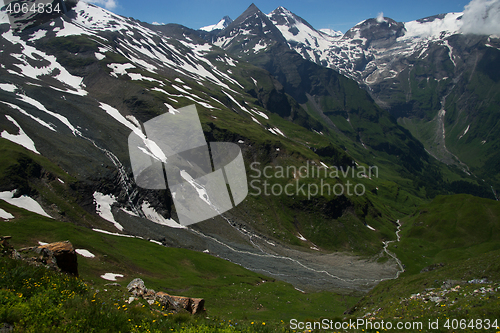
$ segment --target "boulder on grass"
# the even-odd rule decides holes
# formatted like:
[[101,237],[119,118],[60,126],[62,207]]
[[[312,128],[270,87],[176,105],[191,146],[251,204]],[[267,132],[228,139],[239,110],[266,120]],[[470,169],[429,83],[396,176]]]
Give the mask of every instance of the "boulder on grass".
[[137,279],[132,280],[127,286],[128,291],[134,296],[138,297],[142,297],[146,294],[147,290],[143,280],[139,278],[135,278]]
[[[20,258],[31,264],[38,265],[44,265],[56,270],[71,274],[78,277],[78,270],[77,255],[72,245],[68,240],[63,242],[56,242],[40,246],[24,248],[19,250]],[[37,255],[33,257],[33,253]]]
[[78,270],[77,255],[72,245],[68,240],[63,242],[57,242],[44,245],[37,247],[41,251],[50,251],[56,259],[56,263],[60,270],[73,275],[78,276]]
[[178,296],[173,296],[163,292],[156,292],[152,289],[146,288],[143,280],[139,278],[136,278],[129,283],[127,287],[128,291],[132,294],[131,298],[140,297],[146,299],[150,304],[154,301],[158,302],[167,309],[177,312],[188,312],[192,314],[196,314],[205,311],[204,306],[204,299]]
[[175,310],[179,312],[180,309],[187,311],[192,314],[196,314],[205,311],[204,306],[205,301],[201,298],[194,298],[179,296],[173,296],[163,292],[159,292],[155,294],[157,295],[156,300],[162,305]]

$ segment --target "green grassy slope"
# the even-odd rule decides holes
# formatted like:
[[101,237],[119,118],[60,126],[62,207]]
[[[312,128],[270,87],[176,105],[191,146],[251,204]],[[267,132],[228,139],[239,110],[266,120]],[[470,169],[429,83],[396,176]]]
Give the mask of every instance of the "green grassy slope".
[[[414,66],[402,72],[399,94],[383,96],[384,100],[392,100],[390,112],[397,117],[402,117],[400,123],[425,145],[426,149],[439,159],[449,164],[458,164],[457,158],[468,166],[471,172],[478,177],[474,182],[487,189],[492,198],[490,186],[499,187],[499,172],[498,139],[500,94],[499,71],[498,65],[500,57],[500,52],[497,48],[485,46],[487,36],[477,36],[455,35],[448,40],[461,55],[461,63],[455,68],[448,57],[448,50],[435,46],[427,59],[414,59]],[[439,142],[442,126],[438,114],[441,109],[445,110],[444,125],[446,142]]]
[[[466,195],[438,196],[430,203],[422,206],[413,214],[402,220],[401,241],[390,244],[389,250],[395,253],[407,269],[397,280],[385,281],[379,284],[362,299],[351,311],[351,315],[359,317],[372,317],[378,320],[385,319],[393,321],[399,319],[406,321],[424,321],[440,319],[443,325],[447,318],[456,319],[498,319],[500,315],[500,202]],[[454,331],[441,327],[442,332]],[[477,331],[468,326],[467,331]]]
[[96,288],[102,288],[106,281],[99,277],[105,273],[123,274],[125,278],[120,278],[118,282],[123,286],[136,277],[142,278],[148,288],[176,295],[205,298],[209,314],[228,319],[235,318],[239,319],[276,321],[297,316],[305,317],[316,316],[325,312],[339,315],[356,301],[358,297],[327,292],[307,294],[298,291],[291,285],[247,270],[239,266],[207,254],[183,249],[167,248],[142,239],[117,236],[99,233],[86,228],[40,216],[0,201],[0,207],[16,217],[12,221],[0,221],[0,235],[9,235],[13,237],[10,243],[17,248],[37,245],[38,241],[49,242],[70,240],[75,248],[86,249],[95,254],[95,258],[78,257],[80,276]]
[[[500,269],[499,265],[500,251],[495,250],[474,259],[456,261],[451,264],[424,273],[403,276],[399,279],[381,283],[351,309],[350,314],[353,318],[370,318],[374,322],[389,321],[393,323],[402,322],[414,323],[421,322],[424,330],[414,329],[403,330],[407,332],[431,331],[436,332],[498,332],[500,325]],[[473,325],[480,321],[484,324],[490,322],[490,328],[486,330],[486,325],[481,329],[471,325],[470,320],[474,320]],[[428,323],[439,321],[439,329],[433,330],[429,329]],[[454,325],[466,322],[466,327],[454,326],[446,327],[447,319],[449,324]]]
[[424,267],[441,262],[445,263],[468,258],[475,258],[489,251],[500,249],[500,202],[467,195],[455,195],[453,196],[438,196],[431,203],[424,205],[414,214],[403,220],[404,225],[401,233],[402,241],[392,249],[407,266],[407,272],[412,273],[418,273]]
[[159,302],[150,304],[141,298],[130,303],[128,293],[124,287],[107,286],[103,289],[96,288],[84,280],[49,270],[44,267],[35,267],[21,261],[14,260],[0,255],[0,322],[2,322],[2,331],[13,332],[134,332],[145,332],[149,333],[172,332],[263,332],[287,331],[284,322],[275,323],[260,321],[226,320],[203,313],[199,315],[191,315],[187,313],[174,313]]

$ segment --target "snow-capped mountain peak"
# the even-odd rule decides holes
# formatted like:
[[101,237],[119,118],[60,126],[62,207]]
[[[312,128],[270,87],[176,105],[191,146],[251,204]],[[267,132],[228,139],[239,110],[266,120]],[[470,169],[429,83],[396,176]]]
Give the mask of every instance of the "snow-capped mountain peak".
[[405,37],[413,37],[436,38],[441,38],[443,32],[449,36],[453,34],[460,33],[462,24],[462,20],[463,12],[459,12],[457,13],[452,13],[442,14],[421,19],[404,23],[406,31]]
[[326,33],[314,29],[307,21],[291,12],[283,7],[279,7],[267,15],[272,22],[280,31],[283,36],[287,41],[290,48],[294,49],[301,54],[304,58],[315,61],[322,57],[322,50],[327,50],[335,38],[339,38]]
[[340,31],[335,30],[327,28],[322,28],[324,29],[319,29],[319,31],[330,36],[335,37],[339,37],[343,36],[343,33]]
[[267,49],[271,45],[278,43],[287,43],[282,34],[273,23],[268,16],[261,12],[255,4],[251,4],[248,8],[225,29],[218,34],[214,44],[225,49],[234,51],[245,54],[252,54],[261,52]]
[[395,20],[388,18],[372,18],[364,21],[350,29],[344,34],[343,39],[360,39],[364,41],[364,44],[367,41],[371,42],[375,41],[384,40],[392,40],[398,37],[403,36],[405,31],[405,27],[403,23],[396,22]]
[[199,29],[200,30],[206,31],[209,32],[216,30],[222,30],[224,29],[232,23],[234,21],[228,16],[224,16],[217,24],[206,26]]
[[281,6],[272,12],[267,15],[273,22],[283,33],[284,27],[288,27],[288,32],[295,36],[301,31],[307,31],[306,33],[313,31],[317,32],[308,22],[293,13],[285,8]]

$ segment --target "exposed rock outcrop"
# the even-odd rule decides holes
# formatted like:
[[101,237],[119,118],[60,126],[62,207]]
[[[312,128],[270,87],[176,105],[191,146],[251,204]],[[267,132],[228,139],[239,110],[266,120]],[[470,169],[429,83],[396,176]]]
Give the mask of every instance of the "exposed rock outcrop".
[[72,245],[68,240],[63,242],[57,242],[39,246],[20,249],[19,253],[22,259],[36,265],[45,265],[55,270],[78,276],[78,270],[77,255]]
[[205,311],[204,305],[205,301],[201,298],[194,298],[178,296],[173,296],[163,292],[156,292],[152,289],[146,288],[143,280],[139,278],[136,278],[129,283],[127,287],[128,291],[132,294],[131,301],[132,301],[136,298],[142,298],[146,300],[151,304],[156,301],[166,308],[175,312],[181,312],[186,311],[192,314],[196,314]]

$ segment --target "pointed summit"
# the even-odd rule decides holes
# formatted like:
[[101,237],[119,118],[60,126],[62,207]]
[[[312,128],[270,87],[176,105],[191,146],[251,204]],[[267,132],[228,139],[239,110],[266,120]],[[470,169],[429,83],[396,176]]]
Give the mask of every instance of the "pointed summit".
[[257,16],[264,15],[257,6],[253,3],[241,14],[241,15],[232,22],[231,26],[236,25],[238,25],[245,21],[245,19],[253,15],[259,15]]
[[285,25],[291,28],[295,27],[296,25],[303,24],[311,30],[315,30],[308,22],[299,16],[293,13],[284,7],[280,6],[267,15],[277,26],[281,25],[283,26]]
[[241,16],[245,15],[248,16],[254,14],[258,12],[261,12],[259,8],[253,3],[246,9]]
[[248,8],[225,29],[218,34],[214,44],[227,50],[241,53],[245,55],[252,54],[266,50],[272,45],[279,43],[287,44],[279,30],[275,26],[266,14],[262,13],[253,2]]
[[228,25],[234,21],[228,16],[224,16],[217,24],[213,25],[206,26],[199,29],[200,30],[206,31],[208,32],[216,30],[222,30],[226,28]]

